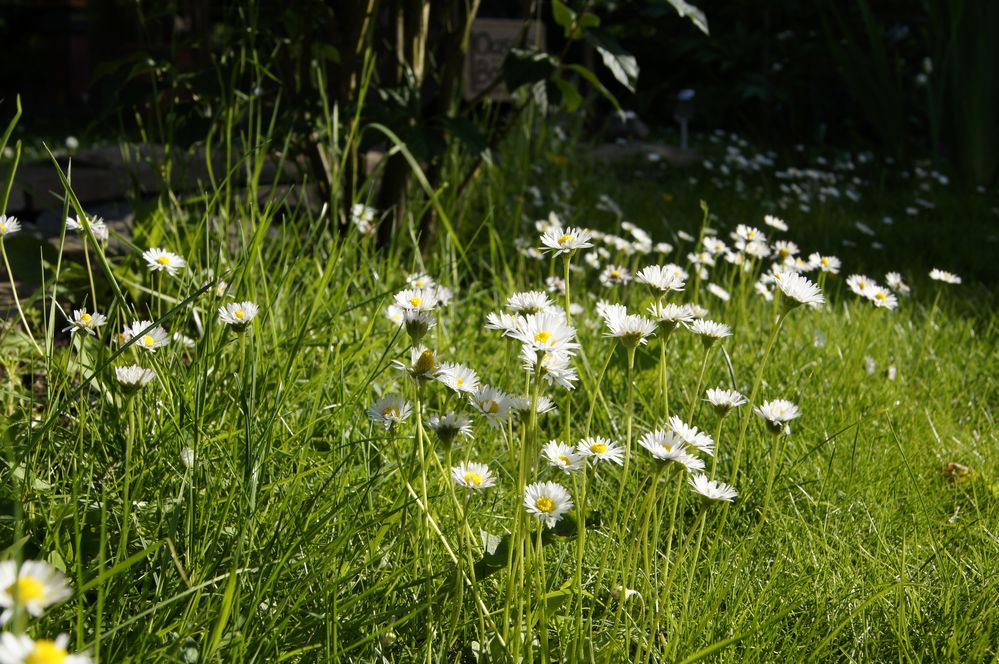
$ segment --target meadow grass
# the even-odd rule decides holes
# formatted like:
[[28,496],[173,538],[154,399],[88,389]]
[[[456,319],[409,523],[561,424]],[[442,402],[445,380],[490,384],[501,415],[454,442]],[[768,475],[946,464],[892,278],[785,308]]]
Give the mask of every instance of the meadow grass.
[[[906,190],[874,185],[875,204],[825,202],[810,214],[777,210],[773,170],[747,175],[748,191],[704,172],[590,162],[572,140],[530,139],[525,130],[459,201],[445,191],[440,204],[454,226],[424,255],[410,226],[383,249],[354,228],[341,237],[327,208],[319,215],[236,194],[221,182],[202,198],[165,197],[137,223],[126,255],[107,258],[91,236],[88,278],[63,285],[70,258],[45,265],[43,290],[22,302],[37,351],[19,318],[9,318],[2,337],[5,559],[46,561],[66,575],[75,594],[36,620],[18,614],[7,629],[47,638],[66,631],[75,649],[109,661],[843,661],[990,661],[999,642],[996,432],[997,323],[989,262],[972,252],[971,280],[960,262],[967,238],[928,247],[912,239],[935,237],[933,216],[885,226],[885,209],[907,206]],[[669,260],[682,264],[705,228],[697,200],[706,199],[718,238],[743,222],[843,259],[842,273],[822,279],[825,307],[792,309],[774,335],[777,306],[754,293],[755,276],[719,261],[710,278],[732,294],[724,303],[694,276],[670,301],[699,303],[734,332],[705,351],[698,337],[679,328],[666,347],[669,411],[713,435],[717,448],[706,469],[739,491],[733,503],[702,502],[688,489],[685,472],[660,466],[636,443],[644,433],[667,426],[658,337],[629,354],[606,330],[595,309],[600,298],[642,314],[653,299],[641,285],[605,286],[578,253],[569,281],[578,341],[575,390],[552,386],[521,367],[517,343],[482,327],[514,291],[544,290],[546,278],[564,275],[561,259],[531,257],[513,245],[515,235],[541,248],[533,222],[555,209],[566,223],[620,233],[623,218],[676,247],[670,256],[615,253],[613,261],[632,270]],[[466,364],[485,382],[534,402],[550,396],[558,411],[513,417],[496,429],[438,381],[416,382],[390,363],[410,364],[410,338],[385,312],[410,275],[421,272],[455,292],[422,342],[443,360]],[[711,386],[757,393],[754,403],[786,397],[802,409],[788,436],[773,436],[746,405],[721,420],[703,397]],[[541,444],[556,438],[574,445],[590,435],[630,445],[625,467],[592,460],[585,471],[568,476],[539,461]],[[848,291],[843,278],[863,268],[876,278],[898,269],[913,289],[894,311],[880,310]],[[544,528],[523,509],[524,484],[546,479],[565,485],[576,504],[553,529]],[[150,352],[114,336],[135,320],[148,320],[191,338]],[[428,428],[429,416],[450,410],[470,414],[474,433],[445,447]],[[392,427],[371,422],[365,411],[377,398],[395,393],[416,407],[413,415]],[[479,493],[454,486],[449,467],[463,461],[488,463],[497,485]],[[949,194],[932,215],[960,214],[987,228],[988,203]],[[218,307],[243,300],[258,303],[261,312],[243,334],[218,321]],[[84,305],[109,317],[96,336],[63,332],[70,309]],[[133,362],[156,372],[155,380],[131,396],[118,386],[113,369]],[[187,261],[176,276],[148,270],[141,253],[163,246]],[[953,259],[946,267],[967,277],[958,287],[926,279],[926,254]],[[885,249],[840,246],[859,220],[876,229]],[[785,235],[761,225],[763,212],[782,214],[792,227]],[[622,212],[609,211],[598,195],[610,195]],[[68,195],[66,212],[84,213]]]

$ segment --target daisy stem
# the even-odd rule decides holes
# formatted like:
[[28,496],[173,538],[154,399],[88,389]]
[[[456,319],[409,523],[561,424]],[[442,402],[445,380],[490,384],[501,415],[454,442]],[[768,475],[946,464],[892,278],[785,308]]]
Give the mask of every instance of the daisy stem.
[[712,346],[706,346],[705,348],[700,370],[694,391],[691,396],[691,401],[687,421],[692,424],[697,405],[700,402],[698,398],[709,357]]
[[786,435],[778,435],[773,437],[773,448],[771,456],[771,462],[769,467],[764,505],[761,514],[760,523],[765,522],[771,501],[773,484],[775,479],[779,461],[783,455],[783,449],[786,442]]
[[629,478],[633,409],[633,372],[635,351],[635,347],[628,347],[627,352],[626,421],[626,434],[623,466],[614,513],[619,514],[624,492]]
[[123,471],[124,475],[123,482],[123,508],[122,523],[117,554],[119,559],[127,559],[127,546],[131,507],[131,463],[136,423],[135,408],[135,397],[130,395],[127,399],[127,417],[128,423],[126,431],[125,451]]
[[720,452],[720,438],[724,417],[723,415],[719,420],[715,432],[714,440],[715,446],[714,453],[712,457],[711,475],[710,479],[714,480],[716,476],[717,463]]
[[564,272],[565,307],[566,323],[571,325],[571,318],[570,307],[571,303],[570,298],[570,254],[564,254],[563,260]]
[[748,402],[748,407],[740,425],[740,432],[737,441],[731,477],[728,483],[734,487],[739,474],[742,451],[750,419],[753,415],[753,410],[766,365],[787,313],[781,313],[777,319],[763,357],[757,368]]
[[[667,580],[667,584],[672,575],[672,559],[671,561],[673,539],[674,537],[679,499],[683,486],[684,475],[682,472],[677,475],[677,483],[674,491],[670,517],[670,524],[666,539],[667,543],[667,547],[664,561],[665,573]],[[664,582],[660,600],[660,611],[665,612],[667,604],[668,585]]]
[[[697,566],[705,524],[707,513],[707,509],[702,506],[700,522],[698,528],[698,533],[693,556],[689,564],[689,570],[686,588],[682,605],[682,611],[680,615],[680,622],[683,623],[686,616],[689,603],[690,594]],[[673,654],[678,644],[678,639],[673,639],[674,643]]]
[[575,618],[577,630],[574,646],[574,659],[581,662],[583,658],[583,603],[582,574],[583,562],[585,555],[585,541],[586,495],[588,468],[584,468],[582,474],[582,481],[578,482],[574,473],[573,477],[573,491],[578,497],[577,520],[578,527],[577,534],[577,542],[575,580],[577,597]]
[[670,337],[670,332],[665,332],[661,335],[659,344],[660,354],[660,384],[664,402],[664,420],[669,418],[668,376],[666,361],[666,347]]
[[95,311],[97,308],[97,303],[95,283],[94,281],[89,254],[89,243],[85,237],[84,239],[83,245],[84,251],[84,255],[86,268],[89,281],[91,297],[91,306]]
[[5,241],[0,236],[0,253],[2,253],[3,262],[11,285],[11,290],[18,313],[27,335],[32,344],[41,356],[46,356],[36,341],[27,322],[18,296],[15,282],[6,251]]
[[[431,572],[429,507],[427,485],[427,460],[424,442],[422,419],[422,386],[417,380],[415,386],[417,451],[419,456],[420,470],[420,498],[425,508],[421,513],[421,548],[423,555],[423,571],[428,601],[431,596]],[[432,603],[428,605],[428,615],[425,623],[426,631],[426,658],[428,662],[432,661],[433,609]]]
[[540,619],[541,660],[543,664],[549,661],[548,625],[547,604],[546,598],[547,592],[547,584],[543,546],[543,526],[539,526],[536,541],[536,554],[535,566],[538,572],[538,593],[539,597],[541,614]]

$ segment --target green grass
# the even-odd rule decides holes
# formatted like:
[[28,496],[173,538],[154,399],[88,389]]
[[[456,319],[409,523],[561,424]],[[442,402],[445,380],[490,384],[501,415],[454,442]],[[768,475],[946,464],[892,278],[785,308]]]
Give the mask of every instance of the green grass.
[[[843,258],[843,272],[901,270],[915,291],[893,313],[874,309],[832,278],[826,283],[827,307],[790,311],[762,374],[758,399],[790,398],[804,411],[776,458],[773,439],[745,405],[720,424],[718,477],[729,479],[742,418],[748,421],[735,503],[702,506],[675,475],[660,474],[636,439],[664,423],[657,340],[639,349],[635,361],[632,450],[628,484],[620,489],[621,468],[603,465],[588,473],[585,550],[578,568],[577,508],[553,532],[544,549],[543,575],[536,552],[511,582],[504,548],[477,564],[475,585],[455,580],[484,556],[480,533],[540,532],[517,494],[521,452],[532,465],[543,441],[597,435],[627,440],[627,353],[606,337],[594,309],[598,296],[642,311],[651,300],[641,287],[602,289],[592,268],[572,276],[572,300],[581,304],[576,390],[540,386],[560,410],[496,431],[475,417],[474,440],[458,441],[450,455],[428,434],[421,465],[414,416],[390,431],[369,422],[364,410],[383,393],[415,398],[414,384],[389,361],[409,358],[409,339],[383,313],[408,272],[426,271],[457,293],[424,342],[447,360],[472,366],[487,384],[527,394],[515,343],[482,326],[513,291],[538,289],[562,264],[523,258],[512,246],[518,233],[539,245],[528,221],[556,208],[571,223],[613,230],[617,215],[595,209],[599,193],[612,194],[629,219],[676,246],[677,263],[689,249],[674,233],[700,231],[699,197],[708,200],[722,238],[737,222],[759,225],[776,197],[772,174],[756,174],[744,195],[700,172],[548,158],[578,154],[573,144],[529,143],[519,135],[463,201],[442,200],[455,229],[422,258],[405,232],[382,252],[354,232],[345,238],[304,210],[283,215],[235,196],[162,204],[137,225],[136,252],[111,262],[110,276],[93,260],[99,309],[111,319],[99,338],[66,335],[50,295],[66,310],[87,300],[88,286],[60,286],[67,263],[47,265],[44,293],[27,300],[29,322],[45,353],[35,354],[14,317],[2,336],[4,447],[2,529],[6,557],[46,560],[67,573],[76,595],[28,626],[36,638],[63,632],[105,661],[260,661],[475,661],[504,661],[504,650],[538,661],[695,661],[990,661],[999,642],[999,480],[996,476],[996,321],[991,267],[970,237],[940,245],[935,219],[961,215],[986,229],[989,207],[973,195],[946,194],[933,213],[902,227],[880,225],[882,216],[907,204],[907,191],[883,184],[861,203],[824,204],[814,215],[785,215],[803,252],[820,249]],[[726,386],[750,394],[772,328],[774,309],[723,263],[712,279],[733,286],[729,304],[689,287],[676,301],[696,299],[735,331],[711,352],[700,391],[694,393],[704,351],[693,334],[678,330],[667,349],[670,408],[714,434],[718,417],[699,400],[705,387]],[[197,340],[192,350],[175,342],[155,353],[111,345],[111,334],[136,318],[154,319]],[[208,270],[231,284],[231,294],[260,304],[262,313],[243,337],[220,325]],[[489,463],[498,486],[463,502],[442,471],[449,457]],[[186,257],[190,267],[175,278],[156,279],[144,269],[140,250],[161,245]],[[158,379],[130,400],[116,388],[112,368],[135,361],[156,371]],[[856,219],[877,228],[887,250],[842,249],[838,237],[856,238]],[[424,388],[425,417],[461,404],[436,382]],[[962,286],[936,286],[923,268],[939,264],[967,277]],[[562,481],[579,501],[580,482],[540,465],[524,479]],[[622,577],[639,594],[621,605],[610,596]],[[973,476],[951,482],[943,469],[950,462],[973,468]],[[655,254],[620,259],[634,268],[661,260]],[[525,191],[538,185],[545,200],[535,208]],[[180,460],[184,447],[195,451],[193,468]],[[519,643],[518,622],[537,642]],[[636,179],[635,168],[656,173],[654,181]],[[424,476],[429,518],[420,507]]]

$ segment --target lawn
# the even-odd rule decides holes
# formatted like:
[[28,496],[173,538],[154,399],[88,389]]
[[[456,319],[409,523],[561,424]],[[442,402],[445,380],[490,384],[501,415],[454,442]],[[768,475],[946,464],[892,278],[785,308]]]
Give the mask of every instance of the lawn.
[[[656,159],[601,160],[571,131],[516,133],[459,197],[452,187],[439,197],[437,241],[421,253],[413,226],[383,247],[357,223],[340,235],[330,210],[286,209],[219,186],[202,197],[165,196],[138,220],[125,254],[105,256],[104,243],[85,230],[88,263],[59,256],[45,265],[43,287],[9,317],[2,335],[4,448],[2,540],[9,561],[45,561],[71,595],[34,617],[10,562],[3,606],[14,606],[5,629],[42,639],[69,634],[70,649],[106,661],[823,661],[992,661],[999,641],[999,479],[997,473],[996,191],[963,190],[928,164],[896,164],[870,154],[762,153],[737,136],[699,137],[706,164],[681,169]],[[671,264],[685,272],[682,290],[670,267],[663,292],[636,280],[642,268]],[[727,411],[707,401],[708,388],[735,390],[751,401]],[[958,285],[928,277],[934,267],[962,276]],[[579,227],[597,232],[591,246],[556,254],[585,238]],[[792,258],[761,284],[782,247]],[[809,258],[814,251],[843,265],[835,272]],[[81,309],[106,315],[106,325],[76,316]]]

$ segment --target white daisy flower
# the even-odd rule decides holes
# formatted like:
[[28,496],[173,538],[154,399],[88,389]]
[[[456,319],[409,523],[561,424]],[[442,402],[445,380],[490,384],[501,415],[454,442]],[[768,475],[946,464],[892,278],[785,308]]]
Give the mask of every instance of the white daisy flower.
[[95,336],[98,328],[106,324],[107,320],[105,315],[96,312],[92,314],[85,309],[77,309],[73,311],[72,318],[68,319],[69,324],[62,332],[68,331],[72,333],[79,331]]
[[758,294],[762,296],[765,301],[770,302],[773,300],[774,293],[768,284],[773,282],[766,281],[761,277],[754,285],[754,289]]
[[401,326],[405,320],[405,310],[394,304],[386,306],[385,314],[386,318],[396,324]]
[[555,305],[546,293],[539,291],[527,291],[525,292],[515,293],[508,298],[505,306],[509,310],[516,314],[523,314],[538,313],[547,310]]
[[0,215],[0,239],[6,238],[7,236],[15,234],[21,230],[21,223],[13,216]]
[[909,286],[904,281],[898,272],[890,272],[885,275],[886,282],[889,288],[899,295],[904,296],[910,294],[911,290]]
[[19,568],[16,560],[7,560],[0,563],[0,608],[4,609],[0,615],[0,624],[6,624],[14,614],[15,606],[20,606],[29,614],[34,617],[42,616],[46,608],[63,601],[72,595],[72,591],[64,575],[45,562],[29,560],[22,563]]
[[754,413],[763,419],[771,433],[778,434],[788,429],[787,423],[801,415],[800,411],[795,404],[787,400],[781,399],[765,402],[760,406],[754,408]]
[[478,389],[480,380],[476,372],[470,368],[461,364],[446,362],[442,362],[435,377],[439,381],[456,392],[472,393]]
[[730,301],[731,297],[728,291],[714,283],[708,283],[707,288],[708,292],[725,302]]
[[732,335],[730,327],[724,324],[708,320],[701,318],[697,318],[688,326],[691,331],[699,336],[703,344],[707,347],[711,345],[718,340]]
[[406,281],[409,286],[414,289],[435,288],[437,287],[436,282],[428,275],[424,273],[417,273],[415,274],[411,274],[406,277]]
[[585,467],[585,458],[576,452],[572,446],[563,442],[556,440],[550,440],[542,449],[542,454],[549,464],[567,474],[569,474]]
[[148,268],[152,271],[165,271],[171,276],[176,276],[177,272],[186,266],[186,262],[182,257],[178,255],[160,248],[152,248],[143,253],[143,257],[147,263]]
[[688,253],[687,257],[689,262],[694,265],[712,267],[715,265],[715,260],[712,254],[706,251],[703,251],[695,253]]
[[443,444],[450,445],[457,436],[460,435],[470,439],[472,436],[471,420],[465,415],[451,411],[444,415],[434,414],[428,420],[428,428],[434,431]]
[[869,294],[871,290],[877,287],[877,283],[872,279],[864,275],[854,274],[847,277],[846,283],[852,292],[864,298],[870,298]]
[[771,255],[770,247],[763,240],[755,240],[746,243],[742,249],[743,253],[754,258],[760,259],[765,258]]
[[565,291],[565,282],[562,277],[554,276],[550,276],[545,279],[546,288],[548,292],[560,295],[564,295]]
[[701,431],[695,426],[689,425],[675,415],[669,418],[668,425],[673,432],[682,440],[687,444],[710,456],[713,456],[714,442],[711,436],[705,432]]
[[544,232],[541,238],[545,253],[551,251],[555,255],[570,254],[577,250],[594,246],[591,241],[592,233],[586,229],[580,228],[556,226]]
[[434,351],[427,349],[422,346],[414,346],[410,351],[410,362],[406,363],[400,360],[393,360],[390,365],[397,370],[405,372],[415,380],[428,380],[437,377],[437,373],[439,369],[436,356]]
[[826,302],[818,286],[805,277],[793,271],[779,271],[774,276],[774,282],[786,298],[782,301],[785,307],[789,309],[802,304],[806,304],[811,307],[818,308]]
[[774,243],[773,248],[774,252],[782,263],[786,262],[798,254],[800,250],[796,244],[791,241],[779,240]]
[[454,297],[453,291],[448,287],[441,285],[437,285],[434,287],[439,306],[448,306]]
[[574,328],[566,323],[564,317],[548,312],[518,316],[518,326],[516,332],[510,336],[524,343],[524,347],[537,352],[549,353],[554,352],[572,354],[580,345],[574,341],[576,332]]
[[[542,377],[550,384],[556,384],[568,390],[574,389],[574,384],[578,380],[578,376],[571,364],[571,358],[567,353],[561,352],[543,353],[541,361]],[[538,353],[530,348],[523,347],[521,353],[522,365],[524,370],[533,373],[536,368]]]
[[154,325],[150,321],[140,320],[125,328],[122,336],[125,342],[137,338],[135,345],[151,352],[155,352],[157,348],[165,346],[169,343],[170,338],[167,332],[162,326]]
[[688,305],[664,304],[657,302],[649,307],[648,312],[659,323],[661,328],[667,332],[672,332],[677,326],[693,323],[694,317]]
[[494,312],[487,315],[487,321],[485,325],[486,329],[502,331],[503,335],[512,337],[516,332],[518,328],[518,320],[517,316],[501,312]]
[[764,223],[768,226],[784,232],[788,231],[788,227],[786,223],[780,218],[773,215],[768,214],[764,216]]
[[677,233],[677,237],[681,240],[688,242],[693,242],[696,238],[691,235],[685,231],[679,230]]
[[156,375],[154,371],[134,364],[115,368],[115,372],[116,378],[124,391],[129,394],[134,393],[138,391],[150,382],[155,379]]
[[674,248],[672,245],[666,242],[657,242],[653,247],[654,251],[662,255],[667,255],[673,252]]
[[[532,403],[532,397],[528,396],[510,396],[510,408],[527,416],[530,412]],[[536,413],[540,415],[558,410],[557,409],[554,401],[548,397],[543,395],[539,395],[536,407]]]
[[733,409],[743,405],[748,402],[744,395],[737,391],[718,388],[711,388],[706,391],[707,399],[712,405],[718,414],[723,416]]
[[486,464],[471,462],[464,462],[451,469],[452,478],[456,484],[472,491],[477,491],[486,489],[494,486],[496,481],[491,471]]
[[549,528],[553,528],[566,512],[573,508],[574,504],[569,493],[562,485],[552,482],[542,482],[528,485],[525,492],[524,504],[528,512],[543,522]]
[[647,285],[655,292],[663,294],[673,291],[682,291],[685,287],[685,280],[681,278],[676,271],[665,266],[655,265],[650,265],[642,269],[638,274],[636,278],[637,282]]
[[608,328],[608,332],[605,336],[619,339],[626,348],[635,348],[639,345],[646,344],[649,336],[655,333],[657,327],[656,322],[638,314],[628,314],[625,307],[619,305],[607,309],[604,316],[604,321]]
[[640,438],[639,444],[653,455],[657,460],[677,463],[685,467],[688,471],[703,470],[705,466],[703,461],[687,452],[687,444],[672,431],[660,429],[647,433]]
[[252,300],[225,304],[218,309],[218,317],[219,321],[233,328],[234,331],[239,332],[245,331],[259,312],[258,306]]
[[194,450],[190,447],[183,447],[180,452],[180,458],[182,463],[186,468],[190,468],[194,467],[196,459]]
[[879,286],[876,286],[869,289],[867,296],[877,308],[884,308],[890,310],[896,309],[898,305],[898,300],[895,294],[894,294],[887,289]]
[[480,385],[478,389],[469,396],[471,405],[484,416],[492,428],[500,428],[513,414],[510,396],[501,390],[487,385]]
[[428,312],[435,308],[438,304],[437,290],[434,288],[423,288],[421,289],[405,289],[401,291],[394,296],[394,303],[405,311],[413,311]]
[[729,485],[723,482],[711,480],[705,474],[700,474],[692,477],[688,480],[691,487],[695,492],[707,500],[731,502],[738,496],[738,492]]
[[931,279],[949,284],[961,284],[962,280],[961,277],[953,273],[943,270],[934,268],[934,269],[930,271],[929,276]]
[[599,276],[599,280],[602,285],[606,287],[621,285],[627,285],[631,279],[631,272],[626,267],[613,265],[607,265]]
[[424,337],[436,324],[436,319],[429,311],[411,310],[403,310],[403,324],[411,340],[414,344],[418,344]]
[[747,243],[755,241],[762,242],[766,242],[766,237],[764,233],[757,228],[743,224],[739,224],[733,234],[733,239],[741,240]]
[[83,654],[69,654],[67,648],[69,644],[69,636],[65,634],[58,635],[55,640],[41,639],[35,640],[25,634],[18,635],[7,632],[0,635],[0,664],[89,664],[93,661],[90,656]]
[[577,446],[577,452],[584,457],[588,456],[600,460],[613,462],[619,465],[623,465],[624,449],[608,438],[597,436],[582,439]]
[[383,425],[386,430],[407,419],[412,414],[412,408],[409,402],[398,396],[392,395],[388,395],[378,400],[368,408],[367,413],[370,421]]
[[76,218],[67,218],[66,223],[67,229],[82,233],[85,225],[89,225],[90,229],[96,240],[103,242],[109,240],[109,232],[105,223],[100,217],[89,217],[84,216],[81,221]]
[[727,251],[728,247],[724,241],[716,237],[708,236],[703,239],[702,245],[705,250],[712,255],[717,255],[722,254]]
[[841,266],[841,260],[834,256],[824,256],[816,252],[809,255],[809,263],[815,266],[822,272],[833,274],[838,274]]
[[376,222],[377,210],[364,204],[353,204],[351,207],[351,222],[358,230],[362,235],[373,235],[377,228]]
[[701,318],[702,319],[706,319],[709,314],[710,313],[708,309],[696,303],[689,303],[685,306],[687,306],[689,311],[694,318],[695,319]]

